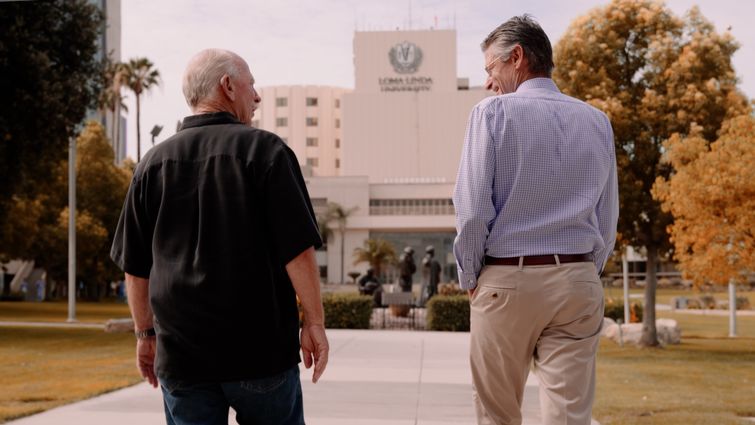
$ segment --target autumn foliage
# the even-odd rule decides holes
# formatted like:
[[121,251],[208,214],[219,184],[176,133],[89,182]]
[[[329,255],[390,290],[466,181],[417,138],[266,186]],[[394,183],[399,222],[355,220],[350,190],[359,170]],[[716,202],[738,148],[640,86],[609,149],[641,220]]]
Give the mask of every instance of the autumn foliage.
[[707,282],[725,284],[731,279],[742,282],[746,279],[745,273],[755,271],[755,119],[750,115],[744,115],[726,122],[717,141],[709,144],[696,126],[688,137],[673,135],[665,145],[667,149],[665,158],[676,170],[669,179],[658,178],[653,193],[661,202],[664,210],[672,213],[675,219],[669,230],[675,249],[675,257],[686,276],[699,284]]

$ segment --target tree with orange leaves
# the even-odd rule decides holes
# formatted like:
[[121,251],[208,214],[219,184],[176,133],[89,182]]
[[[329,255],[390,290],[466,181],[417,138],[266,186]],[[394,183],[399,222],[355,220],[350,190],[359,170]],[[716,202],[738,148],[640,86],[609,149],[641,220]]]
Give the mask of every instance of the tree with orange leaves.
[[674,135],[664,145],[667,150],[664,159],[672,165],[675,171],[669,179],[659,178],[653,190],[653,195],[662,202],[663,210],[673,215],[674,223],[668,227],[675,249],[674,255],[686,277],[691,278],[698,284],[709,282],[723,285],[731,281],[745,282],[747,271],[755,271],[755,117],[746,114],[725,122],[718,140],[709,144],[702,135],[700,127],[695,126],[689,136]]

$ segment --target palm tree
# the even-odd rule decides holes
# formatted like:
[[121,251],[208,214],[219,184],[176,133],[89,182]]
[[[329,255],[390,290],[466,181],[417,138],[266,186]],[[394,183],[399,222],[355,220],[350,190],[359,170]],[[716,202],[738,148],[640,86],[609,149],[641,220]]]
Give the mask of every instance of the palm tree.
[[327,238],[328,235],[332,233],[330,226],[331,223],[335,222],[340,235],[340,250],[341,260],[340,283],[344,285],[344,274],[345,260],[344,247],[346,226],[348,217],[352,215],[358,208],[358,207],[347,209],[337,203],[329,202],[324,216],[321,216],[319,221],[322,232],[323,225],[326,231],[321,233]]
[[125,97],[121,93],[121,89],[124,83],[125,64],[118,62],[113,62],[108,58],[105,68],[104,77],[104,86],[102,91],[98,100],[98,105],[102,112],[109,111],[113,119],[111,133],[111,139],[113,147],[115,153],[114,158],[117,164],[120,144],[119,135],[120,137],[120,110],[129,111],[124,101]]
[[356,247],[353,254],[355,264],[366,262],[372,267],[378,279],[381,277],[382,265],[393,264],[397,261],[397,256],[393,245],[382,239],[368,239],[364,241],[363,247]]
[[155,86],[159,86],[160,82],[159,70],[153,68],[154,64],[146,58],[131,58],[124,68],[124,83],[136,95],[136,111],[137,143],[137,162],[141,160],[140,115],[140,97],[143,92],[151,90]]

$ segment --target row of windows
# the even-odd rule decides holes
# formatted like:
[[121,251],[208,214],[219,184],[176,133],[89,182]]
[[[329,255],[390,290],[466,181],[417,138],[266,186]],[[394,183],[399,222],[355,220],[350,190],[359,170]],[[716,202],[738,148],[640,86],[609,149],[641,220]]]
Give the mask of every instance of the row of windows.
[[[317,137],[307,137],[306,140],[306,146],[309,147],[315,147],[319,146],[319,142]],[[335,146],[336,148],[340,148],[340,139],[336,138],[338,139],[335,139]]]
[[454,215],[455,213],[451,198],[442,198],[438,199],[370,199],[370,215]]
[[[306,117],[306,125],[309,127],[314,127],[318,126],[319,122],[318,117]],[[288,127],[288,117],[280,117],[276,119],[276,127]],[[260,120],[252,120],[252,126],[256,128],[260,127]],[[335,119],[335,128],[340,128],[340,119]]]
[[[284,97],[276,97],[276,107],[288,107],[288,98]],[[317,97],[307,97],[305,103],[306,101],[306,106],[318,106],[319,102]],[[334,99],[334,104],[335,108],[340,108],[340,99]]]
[[[319,167],[319,158],[308,157],[306,160],[306,165],[313,167]],[[340,168],[340,159],[335,159],[335,168]]]

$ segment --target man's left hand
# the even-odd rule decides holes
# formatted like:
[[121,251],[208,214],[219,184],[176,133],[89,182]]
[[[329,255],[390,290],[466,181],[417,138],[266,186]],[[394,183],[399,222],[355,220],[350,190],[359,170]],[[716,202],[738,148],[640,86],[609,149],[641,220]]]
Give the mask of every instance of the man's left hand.
[[307,325],[305,324],[301,331],[301,348],[304,360],[305,367],[309,368],[314,364],[314,370],[312,379],[312,383],[316,383],[325,370],[328,362],[329,344],[325,333],[325,329],[323,325]]
[[149,382],[152,386],[156,388],[158,384],[157,378],[154,372],[154,362],[156,350],[156,337],[149,337],[142,339],[137,339],[137,366],[142,377]]

